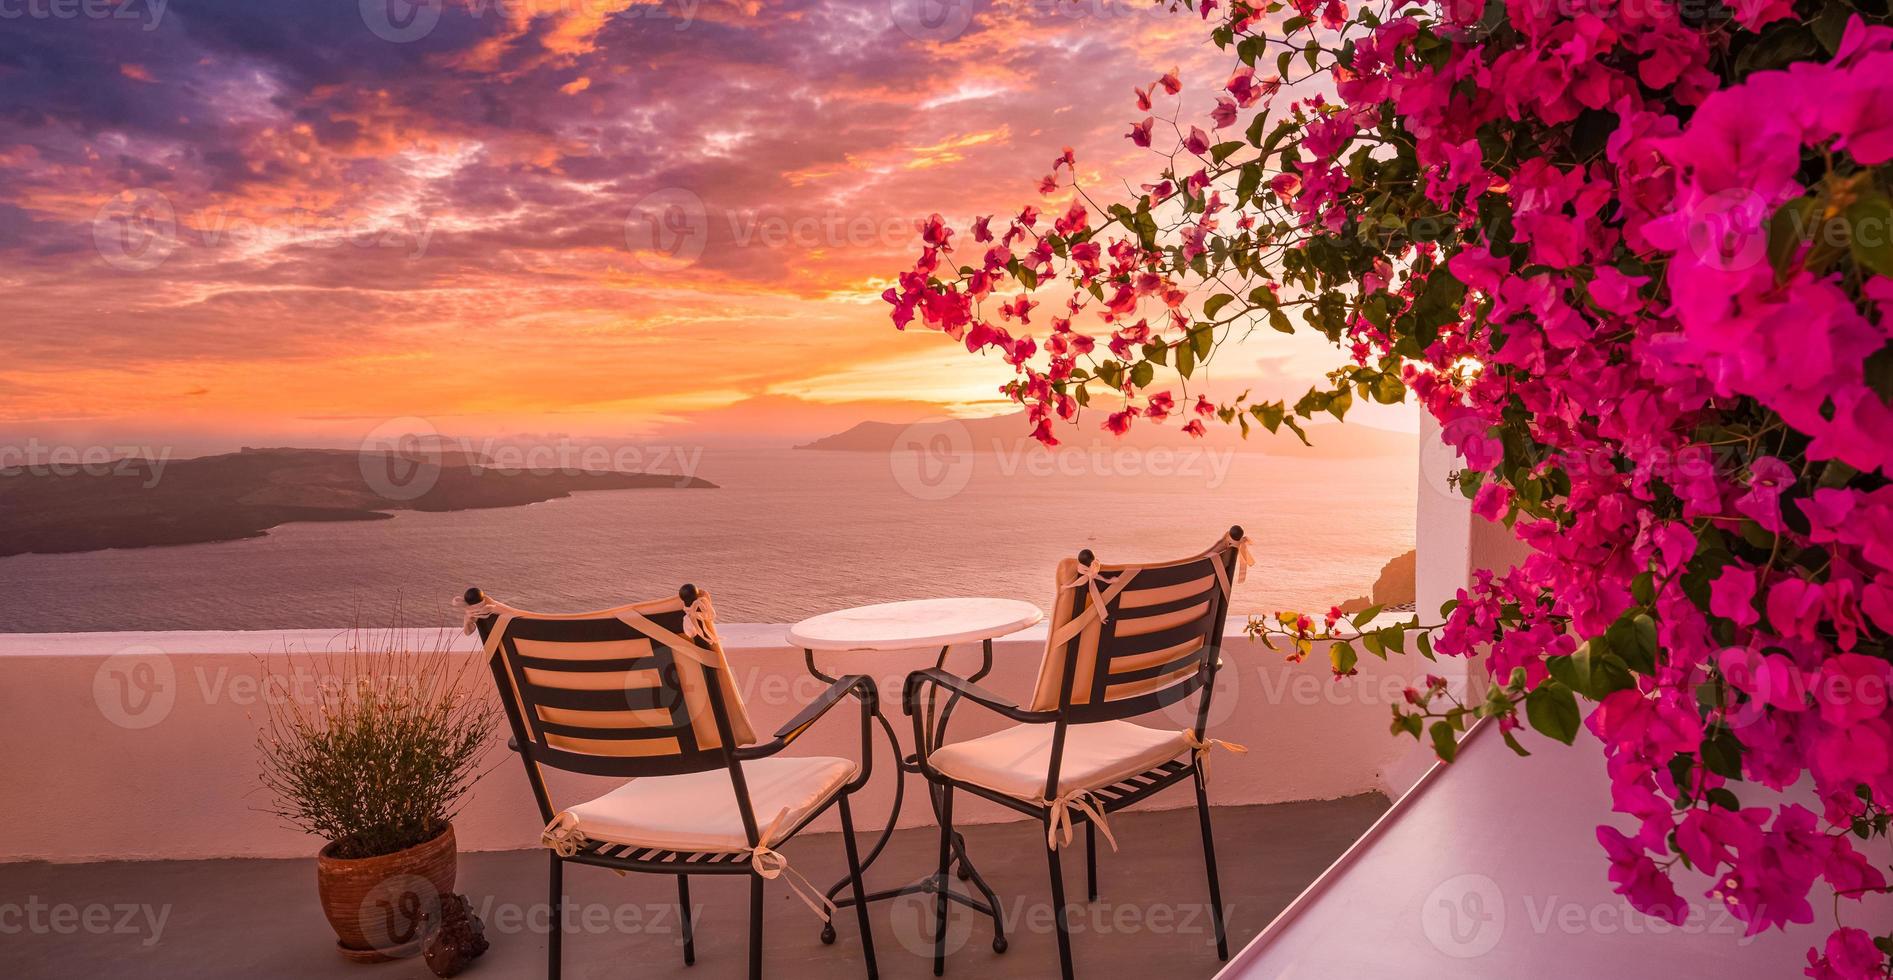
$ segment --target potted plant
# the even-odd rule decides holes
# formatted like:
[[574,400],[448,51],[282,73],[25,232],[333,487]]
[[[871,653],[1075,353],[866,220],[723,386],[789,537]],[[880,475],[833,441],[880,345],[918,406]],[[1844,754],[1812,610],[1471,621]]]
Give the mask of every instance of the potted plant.
[[444,635],[401,630],[397,613],[396,626],[385,631],[351,631],[341,649],[300,663],[292,656],[287,676],[266,670],[268,715],[258,739],[261,784],[274,799],[269,811],[327,842],[316,856],[317,886],[322,906],[345,956],[370,963],[419,952],[424,922],[438,915],[440,898],[453,893],[457,863],[452,817],[480,774],[502,715],[480,682],[477,659],[453,650]]

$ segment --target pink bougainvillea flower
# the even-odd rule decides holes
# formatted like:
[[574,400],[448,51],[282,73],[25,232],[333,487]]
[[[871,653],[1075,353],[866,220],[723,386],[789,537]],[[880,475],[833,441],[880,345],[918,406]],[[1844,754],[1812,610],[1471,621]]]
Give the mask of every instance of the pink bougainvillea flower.
[[1710,610],[1713,614],[1732,620],[1739,626],[1751,626],[1759,620],[1759,614],[1754,607],[1753,602],[1757,588],[1757,578],[1753,570],[1734,565],[1724,567],[1717,577],[1710,582],[1711,591]]
[[1206,434],[1206,430],[1201,419],[1192,419],[1183,427],[1183,431],[1194,438],[1203,438]]
[[1181,86],[1179,69],[1173,67],[1170,71],[1161,76],[1158,82],[1168,94],[1175,95],[1180,91]]
[[953,233],[952,229],[946,226],[944,220],[940,214],[934,212],[922,225],[922,239],[929,247],[945,251],[950,248],[949,241]]
[[1139,147],[1151,147],[1151,131],[1154,124],[1154,117],[1147,117],[1134,125],[1126,137]]
[[1794,472],[1777,458],[1764,456],[1756,459],[1750,466],[1751,475],[1749,491],[1736,499],[1735,504],[1738,510],[1772,532],[1779,533],[1784,529],[1779,499],[1786,488],[1793,486],[1795,479]]
[[1893,686],[1893,666],[1878,658],[1855,653],[1842,653],[1823,662],[1813,693],[1823,720],[1832,725],[1845,726],[1880,717],[1887,712],[1889,701],[1889,688]]
[[1677,894],[1671,881],[1637,844],[1613,827],[1600,825],[1595,834],[1610,856],[1610,880],[1618,886],[1613,891],[1624,896],[1634,908],[1643,913],[1675,925],[1682,925],[1688,917],[1688,906]]
[[1201,128],[1193,126],[1183,144],[1186,151],[1199,156],[1207,154],[1210,148],[1210,140]]
[[1814,638],[1820,615],[1823,598],[1821,588],[1812,582],[1796,577],[1787,577],[1774,582],[1769,588],[1766,605],[1768,621],[1775,631],[1784,636],[1802,639]]
[[1472,512],[1490,521],[1499,521],[1506,515],[1512,495],[1509,487],[1497,482],[1482,483],[1472,502]]
[[1602,741],[1653,756],[1662,757],[1697,749],[1702,737],[1702,724],[1694,712],[1651,698],[1636,690],[1620,690],[1606,696],[1586,722]]
[[1803,974],[1815,980],[1878,980],[1885,975],[1882,968],[1884,958],[1875,945],[1870,934],[1855,927],[1841,927],[1829,936],[1822,951],[1809,950],[1807,956],[1810,964]]
[[1212,112],[1211,117],[1215,129],[1226,128],[1234,124],[1238,117],[1238,110],[1236,101],[1228,96],[1218,96],[1216,107]]

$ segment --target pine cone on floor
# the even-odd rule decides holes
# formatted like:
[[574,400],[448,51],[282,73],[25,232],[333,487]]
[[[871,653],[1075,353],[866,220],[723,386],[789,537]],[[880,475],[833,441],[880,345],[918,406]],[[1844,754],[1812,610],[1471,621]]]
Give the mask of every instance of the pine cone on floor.
[[473,960],[488,950],[489,944],[484,935],[483,924],[463,894],[447,894],[440,899],[438,914],[430,911],[426,925],[427,933],[423,946],[423,957],[437,977],[448,978],[461,973]]

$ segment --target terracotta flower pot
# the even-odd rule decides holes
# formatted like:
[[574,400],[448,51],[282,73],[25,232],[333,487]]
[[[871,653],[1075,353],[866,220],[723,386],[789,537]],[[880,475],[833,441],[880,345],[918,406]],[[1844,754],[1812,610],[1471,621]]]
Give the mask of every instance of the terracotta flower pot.
[[317,856],[317,885],[323,911],[337,935],[339,949],[345,956],[366,963],[414,955],[420,950],[424,917],[436,910],[441,896],[453,893],[456,879],[456,840],[451,824],[430,840],[398,852],[368,858],[346,859],[333,856],[334,843],[325,846]]

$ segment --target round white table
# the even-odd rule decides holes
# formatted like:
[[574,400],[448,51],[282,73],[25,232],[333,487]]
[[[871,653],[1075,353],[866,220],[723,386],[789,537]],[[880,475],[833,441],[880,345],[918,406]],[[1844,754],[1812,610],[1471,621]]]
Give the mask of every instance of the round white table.
[[1044,617],[1039,607],[1024,601],[994,598],[939,598],[898,601],[845,609],[814,616],[794,624],[788,632],[789,643],[810,651],[902,651],[950,646],[963,643],[987,642],[1039,623]]
[[[815,665],[815,652],[871,651],[900,652],[939,648],[933,667],[943,669],[952,646],[977,642],[982,646],[982,665],[968,679],[976,683],[992,668],[993,640],[1040,623],[1044,615],[1036,605],[1016,600],[980,597],[921,599],[877,604],[829,612],[795,623],[788,632],[788,642],[803,648],[808,672],[828,684],[835,679]],[[955,833],[953,857],[959,879],[971,881],[981,892],[982,899],[953,891],[948,881],[937,872],[907,886],[868,893],[867,902],[888,900],[915,893],[938,894],[992,917],[994,926],[993,950],[1003,953],[1007,947],[999,900],[967,858],[963,837]],[[861,863],[864,872],[881,854],[894,831],[901,810],[906,774],[919,771],[918,756],[903,751],[894,728],[876,703],[874,714],[889,742],[896,764],[896,789],[888,823]],[[922,730],[938,745],[959,695],[952,694],[942,706],[935,703],[936,688],[929,687]],[[838,897],[849,881],[845,878],[829,888],[826,895],[839,907],[854,904],[853,896]],[[826,944],[835,941],[834,928],[825,925],[821,938]],[[940,800],[934,792],[936,815]]]

